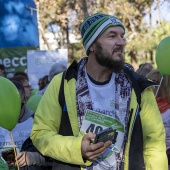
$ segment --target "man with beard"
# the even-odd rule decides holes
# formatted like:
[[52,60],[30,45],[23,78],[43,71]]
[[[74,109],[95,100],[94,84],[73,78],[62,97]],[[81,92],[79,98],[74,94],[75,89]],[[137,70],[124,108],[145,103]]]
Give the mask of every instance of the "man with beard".
[[[124,41],[125,28],[119,19],[114,16],[98,13],[87,18],[82,24],[80,29],[87,57],[81,59],[80,63],[73,62],[65,73],[55,76],[49,85],[46,92],[42,98],[35,115],[35,119],[31,136],[34,144],[42,154],[53,158],[53,169],[76,170],[80,169],[91,170],[141,170],[145,169],[150,170],[163,170],[167,169],[167,163],[165,150],[165,131],[151,87],[152,83],[147,80],[140,77],[126,67],[124,63],[124,53],[125,39]],[[97,133],[103,132],[101,136]]]

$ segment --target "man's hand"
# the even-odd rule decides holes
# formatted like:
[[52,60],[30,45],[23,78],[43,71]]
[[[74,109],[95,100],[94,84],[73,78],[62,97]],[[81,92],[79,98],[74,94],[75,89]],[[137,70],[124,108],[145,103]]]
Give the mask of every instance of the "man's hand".
[[17,156],[18,163],[19,167],[23,167],[24,166],[29,165],[29,160],[28,156],[26,152],[20,152]]
[[91,139],[94,139],[95,138],[95,134],[94,134],[90,132],[85,135],[84,136],[82,140],[81,150],[82,152],[82,157],[88,160],[93,161],[97,159],[98,157],[99,156],[104,153],[107,149],[112,143],[111,141],[108,141],[104,143],[105,142],[100,142],[95,144],[91,144]]

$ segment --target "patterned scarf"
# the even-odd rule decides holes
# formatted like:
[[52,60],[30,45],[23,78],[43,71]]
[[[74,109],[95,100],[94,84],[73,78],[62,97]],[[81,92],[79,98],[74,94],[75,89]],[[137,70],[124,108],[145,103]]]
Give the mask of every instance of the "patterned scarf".
[[[125,125],[125,135],[127,131],[128,115],[130,101],[131,91],[131,84],[127,79],[123,71],[120,73],[116,74],[115,79],[115,118]],[[85,66],[87,62],[88,58],[86,57],[80,61],[79,66],[77,78],[76,87],[76,98],[79,124],[79,128],[81,127],[83,119],[87,109],[93,110],[92,102],[89,91],[87,82],[85,76]],[[120,155],[116,155],[117,163],[118,164],[117,167],[119,167],[119,165],[121,162]],[[124,147],[123,145],[122,150]]]

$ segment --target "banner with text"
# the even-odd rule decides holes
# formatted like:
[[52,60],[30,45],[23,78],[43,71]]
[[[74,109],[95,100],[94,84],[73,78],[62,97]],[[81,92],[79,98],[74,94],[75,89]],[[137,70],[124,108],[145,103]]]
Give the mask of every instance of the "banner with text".
[[33,50],[29,50],[27,53],[27,66],[28,70],[29,82],[33,89],[38,88],[38,80],[46,75],[49,75],[49,72],[52,65],[56,63],[60,63],[67,67],[68,63],[68,50],[66,49],[59,49],[55,51],[47,51]]
[[5,77],[9,78],[12,77],[13,77],[14,73],[18,71],[22,71],[27,73],[27,50],[34,50],[38,48],[34,47],[23,47],[19,48],[18,47],[14,48],[1,48],[0,51],[0,64],[3,64],[5,67]]

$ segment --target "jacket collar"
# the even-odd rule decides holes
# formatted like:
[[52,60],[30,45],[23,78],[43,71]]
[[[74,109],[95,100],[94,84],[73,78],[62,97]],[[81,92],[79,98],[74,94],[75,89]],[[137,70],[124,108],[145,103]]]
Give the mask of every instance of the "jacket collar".
[[78,65],[77,61],[75,60],[74,59],[68,68],[66,72],[65,79],[68,81],[73,78],[77,79]]
[[[129,70],[129,68],[125,66],[131,73],[137,81],[139,85],[141,92],[141,93],[146,89],[149,87],[153,86],[157,86],[160,85],[156,83],[149,80],[145,77],[138,74],[132,70]],[[69,67],[68,68],[66,72],[65,79],[68,81],[73,78],[77,79],[77,75],[78,69],[80,62],[78,64],[76,60],[73,60]],[[125,69],[124,70],[125,72]]]
[[160,84],[150,81],[152,80],[149,80],[145,77],[140,75],[133,71],[132,75],[133,73],[133,75],[137,81],[141,90],[141,94],[145,89],[147,89],[148,87],[157,86]]

